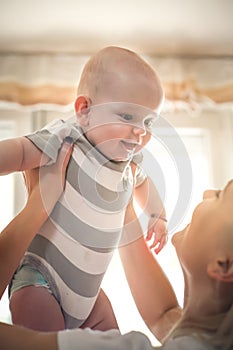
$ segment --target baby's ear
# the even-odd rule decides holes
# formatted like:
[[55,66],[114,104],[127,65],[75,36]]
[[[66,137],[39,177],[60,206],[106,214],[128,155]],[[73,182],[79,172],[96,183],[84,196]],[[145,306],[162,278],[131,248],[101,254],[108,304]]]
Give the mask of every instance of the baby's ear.
[[88,121],[89,123],[88,117],[89,109],[91,104],[91,100],[87,97],[83,95],[81,95],[77,97],[74,104],[75,108],[76,116],[81,126],[88,126]]
[[208,264],[207,268],[207,272],[210,277],[223,282],[233,282],[233,257],[224,257],[217,259],[214,261]]

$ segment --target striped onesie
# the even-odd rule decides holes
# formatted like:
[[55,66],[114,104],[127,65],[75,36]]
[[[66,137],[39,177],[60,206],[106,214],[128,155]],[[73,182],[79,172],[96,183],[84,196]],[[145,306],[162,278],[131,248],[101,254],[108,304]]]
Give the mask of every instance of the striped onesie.
[[50,288],[60,305],[65,319],[65,328],[79,328],[87,318],[95,303],[104,275],[119,241],[124,220],[125,210],[132,196],[132,173],[128,162],[113,162],[108,160],[95,148],[90,144],[75,121],[74,116],[66,121],[59,120],[51,123],[41,130],[27,136],[35,145],[50,157],[50,164],[55,161],[62,143],[66,136],[71,136],[75,142],[72,155],[67,170],[66,184],[64,192],[55,206],[50,216],[33,240],[20,264],[29,264],[36,268],[44,277],[48,283]]

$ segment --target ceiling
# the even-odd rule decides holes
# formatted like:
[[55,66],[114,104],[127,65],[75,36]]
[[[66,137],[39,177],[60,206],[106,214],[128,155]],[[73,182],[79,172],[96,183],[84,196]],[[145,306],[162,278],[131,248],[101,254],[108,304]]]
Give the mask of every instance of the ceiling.
[[117,45],[126,47],[142,53],[157,55],[225,57],[233,56],[233,0],[116,0],[17,0],[0,0],[0,54],[9,53],[58,53],[89,54],[96,51],[102,47],[110,45]]

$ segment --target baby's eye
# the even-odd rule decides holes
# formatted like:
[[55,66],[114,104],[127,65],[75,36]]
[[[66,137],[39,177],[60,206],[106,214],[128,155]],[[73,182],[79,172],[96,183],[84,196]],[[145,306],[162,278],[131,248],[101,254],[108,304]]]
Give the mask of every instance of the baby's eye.
[[131,121],[133,118],[133,116],[129,114],[119,114],[121,118],[125,120],[126,121]]
[[154,120],[152,119],[154,118],[149,118],[145,120],[144,123],[145,127],[149,129],[153,127]]
[[215,193],[216,198],[219,198],[221,191],[222,190],[217,190]]

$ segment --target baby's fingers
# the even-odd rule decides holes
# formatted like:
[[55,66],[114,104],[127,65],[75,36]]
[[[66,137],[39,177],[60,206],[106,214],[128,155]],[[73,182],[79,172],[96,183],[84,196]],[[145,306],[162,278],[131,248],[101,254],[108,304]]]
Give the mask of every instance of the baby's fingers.
[[160,242],[160,235],[158,238],[157,234],[154,234],[153,242],[149,247],[152,251],[156,246],[157,248],[157,246]]
[[149,228],[147,232],[146,237],[145,236],[146,241],[150,241],[152,238],[154,230],[151,228]]
[[154,250],[157,255],[163,248],[166,244],[167,242],[167,236],[165,233],[160,239],[160,241],[157,247],[156,246],[156,250],[155,248]]
[[153,242],[149,247],[150,249],[155,251],[156,254],[158,254],[162,249],[165,245],[167,241],[167,233],[163,231],[164,232],[159,232],[161,231],[154,233]]

